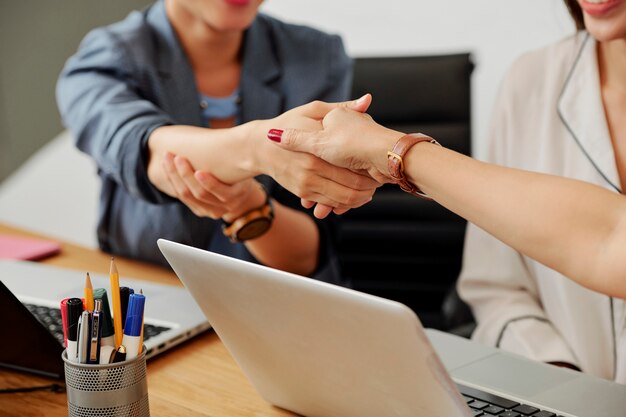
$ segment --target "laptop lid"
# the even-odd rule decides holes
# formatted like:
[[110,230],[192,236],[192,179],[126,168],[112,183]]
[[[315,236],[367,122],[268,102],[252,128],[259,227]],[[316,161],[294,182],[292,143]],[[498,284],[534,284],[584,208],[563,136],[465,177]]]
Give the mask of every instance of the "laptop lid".
[[[150,358],[210,328],[208,321],[189,293],[182,287],[158,284],[141,280],[126,278],[120,270],[120,285],[132,288],[137,292],[141,289],[146,297],[145,316],[146,331],[150,325],[160,333],[150,337],[144,334],[144,342],[146,346],[146,356]],[[83,297],[85,272],[26,261],[0,260],[0,279],[8,291],[23,304],[28,304],[47,307],[58,308],[62,299],[69,297]],[[34,332],[45,341],[51,336],[61,349],[52,357],[62,369],[63,363],[60,355],[64,346],[54,338],[46,327],[35,328],[28,326],[26,330],[17,330],[13,337],[5,340],[15,340],[16,335],[25,335],[25,331]],[[109,277],[101,274],[90,274],[93,288],[104,288],[110,293]],[[35,346],[29,343],[21,346],[23,350],[18,350],[24,357],[35,355]],[[15,302],[8,306],[4,307],[12,310],[0,317],[11,317],[19,312],[23,313],[25,307],[15,311]],[[38,365],[25,370],[47,372],[43,366]],[[38,321],[27,311],[30,316],[29,322]],[[45,337],[41,333],[41,329],[48,333]],[[5,367],[10,365],[7,361],[3,361]],[[49,348],[45,351],[54,351]],[[5,291],[4,297],[8,296]]]
[[284,272],[160,239],[158,244],[169,263],[196,300],[223,342],[262,397],[274,405],[308,416],[356,416],[360,417],[401,416],[469,416],[469,410],[430,344],[415,314],[407,307],[398,303]]
[[3,319],[3,324],[0,328],[0,340],[5,341],[0,349],[0,366],[16,370],[30,372],[45,376],[56,378],[63,378],[64,372],[63,363],[60,359],[63,347],[59,342],[30,312],[10,291],[0,280],[0,315]]
[[464,387],[495,395],[544,410],[541,415],[556,415],[566,417],[601,417],[621,415],[626,406],[626,386],[590,375],[537,362],[462,338],[433,330],[425,331],[414,313],[404,305],[347,289],[159,239],[158,246],[212,323],[223,342],[261,395],[270,403],[309,416],[333,415],[338,416],[466,416],[468,411],[450,378]]

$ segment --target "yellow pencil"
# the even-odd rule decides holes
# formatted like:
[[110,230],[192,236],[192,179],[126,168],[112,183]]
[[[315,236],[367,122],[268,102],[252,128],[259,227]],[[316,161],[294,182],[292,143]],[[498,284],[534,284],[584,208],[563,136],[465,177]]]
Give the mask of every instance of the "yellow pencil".
[[92,312],[94,309],[94,299],[92,283],[90,279],[90,275],[87,271],[86,276],[84,291],[85,306],[86,310]]
[[[142,352],[143,348],[144,328],[144,317],[142,317],[142,322],[140,334],[139,345],[139,349],[138,354],[139,356]],[[142,294],[143,294],[142,289],[140,289],[139,293]]]
[[112,257],[110,267],[110,282],[112,302],[115,339],[115,344],[116,350],[122,344],[123,332],[121,304],[120,296],[119,277],[118,271],[113,258]]

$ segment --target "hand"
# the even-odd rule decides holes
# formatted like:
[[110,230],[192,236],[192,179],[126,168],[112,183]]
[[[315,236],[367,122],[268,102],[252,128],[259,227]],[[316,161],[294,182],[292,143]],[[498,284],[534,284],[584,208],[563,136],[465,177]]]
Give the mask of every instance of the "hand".
[[253,179],[247,179],[232,185],[224,184],[208,172],[200,171],[195,171],[187,159],[167,152],[163,161],[163,167],[176,197],[196,215],[200,217],[209,217],[213,219],[223,219],[228,222],[235,219],[250,209],[261,206],[265,200],[265,193],[257,182]]
[[275,134],[267,136],[284,149],[294,151],[310,153],[335,166],[345,168],[355,172],[366,172],[374,179],[380,183],[393,182],[387,171],[387,152],[403,134],[384,127],[376,123],[369,115],[352,110],[346,106],[335,108],[328,112],[322,121],[323,129],[310,131],[303,129],[285,129],[279,137]]
[[[291,192],[303,198],[303,205],[308,208],[313,207],[312,200],[318,203],[313,213],[316,217],[323,218],[334,208],[336,212],[344,212],[351,208],[356,208],[370,201],[373,194],[380,184],[363,174],[332,165],[308,153],[287,151],[276,147],[267,147],[262,152],[267,155],[259,165],[266,164],[263,172],[269,175]],[[371,101],[371,96],[367,95],[358,100],[340,103],[327,103],[316,101],[294,109],[274,119],[258,122],[255,131],[265,136],[270,128],[280,127],[301,129],[307,131],[315,131],[322,128],[321,120],[331,111],[342,108],[358,111],[366,111]]]

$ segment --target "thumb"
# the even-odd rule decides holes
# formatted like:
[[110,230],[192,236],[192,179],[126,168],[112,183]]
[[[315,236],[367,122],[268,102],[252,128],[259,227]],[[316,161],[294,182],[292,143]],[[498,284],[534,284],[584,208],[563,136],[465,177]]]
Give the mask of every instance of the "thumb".
[[293,151],[311,153],[317,156],[314,152],[317,147],[316,145],[320,139],[318,132],[311,132],[295,129],[287,129],[283,130],[279,129],[272,129],[267,134],[267,138],[278,144],[283,148]]
[[362,113],[365,113],[368,109],[372,102],[372,96],[370,93],[366,93],[366,94],[359,98],[359,99],[343,103],[346,108]]

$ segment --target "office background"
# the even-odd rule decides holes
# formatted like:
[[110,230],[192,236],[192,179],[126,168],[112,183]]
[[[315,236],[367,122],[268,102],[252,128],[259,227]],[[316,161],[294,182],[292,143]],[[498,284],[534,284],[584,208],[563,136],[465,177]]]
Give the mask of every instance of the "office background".
[[[151,2],[146,0],[50,0],[44,1],[25,0],[17,2],[0,0],[0,221],[90,247],[95,247],[95,220],[99,187],[92,162],[73,148],[69,135],[59,135],[63,130],[56,106],[54,89],[58,75],[65,61],[76,49],[81,39],[91,28],[120,20],[132,9],[140,9]],[[472,124],[473,154],[480,158],[483,152],[481,145],[486,132],[493,100],[503,73],[515,58],[525,51],[550,43],[573,32],[573,27],[562,0],[510,0],[499,2],[491,0],[388,0],[384,1],[342,0],[266,0],[261,10],[290,22],[307,24],[342,36],[349,54],[355,57],[374,56],[441,54],[471,51],[476,67],[472,75]],[[23,163],[35,153],[27,165]]]
[[[573,28],[561,0],[510,0],[499,2],[488,0],[441,0],[435,1],[411,0],[364,1],[360,0],[267,0],[263,6],[264,11],[289,21],[308,24],[342,35],[349,53],[354,56],[407,55],[471,51],[477,64],[473,77],[473,120],[476,156],[481,156],[480,138],[484,135],[495,92],[502,74],[514,58],[522,52],[551,42],[571,32]],[[104,2],[92,0],[0,1],[0,155],[0,180],[4,179],[34,152],[60,132],[62,128],[54,100],[54,84],[64,61],[76,48],[79,41],[90,28],[120,19],[131,9],[141,7],[151,2],[144,0],[108,0]]]

